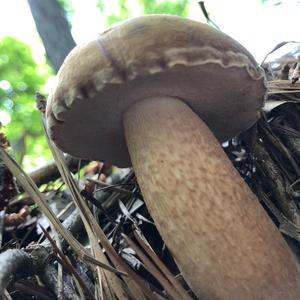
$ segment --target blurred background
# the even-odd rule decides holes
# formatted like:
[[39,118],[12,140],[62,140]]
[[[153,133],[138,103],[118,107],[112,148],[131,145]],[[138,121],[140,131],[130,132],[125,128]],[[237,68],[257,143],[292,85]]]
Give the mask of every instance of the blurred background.
[[[299,41],[299,27],[300,1],[292,0],[279,1],[271,0],[211,0],[203,1],[181,0],[28,0],[0,0],[0,126],[11,142],[16,159],[28,172],[52,158],[44,137],[40,115],[36,108],[35,95],[37,90],[47,96],[55,75],[68,52],[77,44],[93,38],[110,26],[127,18],[147,14],[165,13],[182,16],[210,24],[233,37],[248,49],[260,63],[268,53],[278,44],[285,41]],[[270,55],[267,60],[273,60],[277,57],[289,56],[295,59],[299,56],[300,50],[299,43],[288,43]]]

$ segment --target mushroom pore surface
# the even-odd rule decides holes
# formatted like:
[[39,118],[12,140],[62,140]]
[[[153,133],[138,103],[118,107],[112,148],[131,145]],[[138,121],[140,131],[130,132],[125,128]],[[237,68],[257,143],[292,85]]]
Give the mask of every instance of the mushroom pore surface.
[[63,151],[78,157],[106,161],[122,167],[131,166],[122,126],[122,114],[132,105],[138,101],[151,97],[168,96],[178,98],[188,104],[207,124],[219,140],[223,141],[250,127],[258,119],[265,92],[264,76],[249,52],[230,37],[204,24],[175,16],[161,15],[150,15],[129,20],[114,27],[99,35],[97,39],[76,47],[66,59],[57,76],[57,83],[49,96],[46,113],[48,131],[52,139]]

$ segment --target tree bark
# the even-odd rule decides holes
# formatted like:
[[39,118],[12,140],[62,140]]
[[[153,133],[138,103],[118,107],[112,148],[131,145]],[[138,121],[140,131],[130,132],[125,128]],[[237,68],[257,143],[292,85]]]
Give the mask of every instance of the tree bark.
[[63,9],[60,5],[57,0],[48,0],[44,1],[40,0],[27,0],[31,10],[31,12],[35,22],[37,30],[41,38],[45,48],[47,56],[56,73],[58,71],[66,56],[70,51],[76,44],[73,38],[71,33],[70,26],[66,18],[65,13]]

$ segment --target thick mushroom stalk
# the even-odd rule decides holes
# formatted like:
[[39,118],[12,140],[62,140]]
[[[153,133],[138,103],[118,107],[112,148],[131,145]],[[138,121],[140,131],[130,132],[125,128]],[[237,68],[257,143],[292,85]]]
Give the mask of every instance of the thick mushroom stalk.
[[234,168],[214,136],[205,124],[187,105],[180,100],[168,97],[146,99],[135,103],[124,115],[125,136],[133,166],[148,208],[164,240],[171,251],[185,278],[195,293],[202,299],[241,300],[267,299],[278,300],[297,300],[300,295],[300,275],[297,263],[277,229],[269,219],[257,199]]

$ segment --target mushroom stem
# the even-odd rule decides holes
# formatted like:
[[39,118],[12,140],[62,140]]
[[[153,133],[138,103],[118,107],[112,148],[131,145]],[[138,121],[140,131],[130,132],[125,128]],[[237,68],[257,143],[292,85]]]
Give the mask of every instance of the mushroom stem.
[[175,259],[187,282],[200,299],[213,299],[232,300],[236,299],[251,300],[255,299],[290,300],[300,299],[300,272],[296,261],[279,232],[260,205],[257,199],[232,165],[214,136],[202,120],[182,101],[169,97],[159,97],[142,100],[136,103],[126,111],[123,118],[126,140],[133,166],[148,209],[160,233]]

